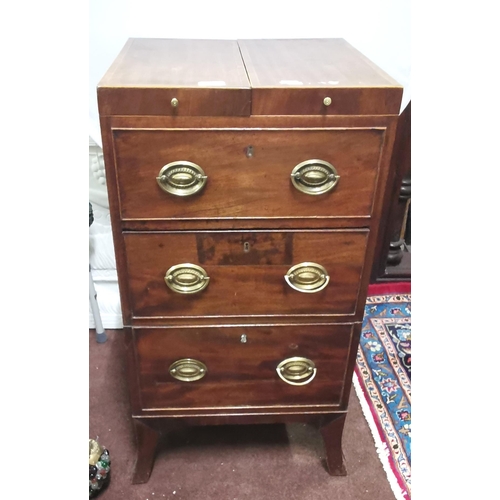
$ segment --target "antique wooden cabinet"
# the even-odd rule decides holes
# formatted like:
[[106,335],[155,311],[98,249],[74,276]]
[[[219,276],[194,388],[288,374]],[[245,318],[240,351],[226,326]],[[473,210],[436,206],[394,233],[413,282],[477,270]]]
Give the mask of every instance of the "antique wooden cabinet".
[[267,423],[301,421],[317,425],[324,437],[329,471],[333,475],[345,474],[341,442],[364,308],[387,181],[390,176],[390,158],[402,94],[401,86],[342,39],[278,40],[198,40],[130,39],[98,86],[98,100],[128,360],[128,381],[139,455],[132,482],[148,481],[160,432],[184,425]]

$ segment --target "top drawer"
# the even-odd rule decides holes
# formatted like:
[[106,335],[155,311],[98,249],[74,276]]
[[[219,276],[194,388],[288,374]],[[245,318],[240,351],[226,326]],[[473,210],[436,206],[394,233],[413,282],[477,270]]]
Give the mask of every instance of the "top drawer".
[[317,129],[113,129],[113,144],[117,175],[121,219],[199,220],[230,219],[281,219],[331,217],[367,217],[371,215],[380,158],[385,135],[385,128],[361,128],[357,129],[327,128]]

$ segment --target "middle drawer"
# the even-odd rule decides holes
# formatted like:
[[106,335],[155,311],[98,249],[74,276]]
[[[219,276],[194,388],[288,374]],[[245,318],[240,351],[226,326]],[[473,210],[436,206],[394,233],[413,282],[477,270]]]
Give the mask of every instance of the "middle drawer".
[[277,316],[345,315],[355,314],[369,231],[364,229],[354,230],[255,231],[220,231],[141,233],[125,233],[124,238],[127,257],[131,310],[134,317],[158,317]]

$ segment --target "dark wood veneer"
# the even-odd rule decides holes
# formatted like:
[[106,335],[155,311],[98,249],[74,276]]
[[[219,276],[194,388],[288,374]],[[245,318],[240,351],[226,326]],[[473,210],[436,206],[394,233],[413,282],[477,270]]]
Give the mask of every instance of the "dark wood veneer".
[[[117,174],[122,219],[184,219],[201,218],[206,220],[227,217],[233,219],[279,217],[356,217],[371,216],[375,183],[377,178],[385,130],[377,128],[361,129],[296,129],[235,130],[153,129],[149,130],[113,129],[114,151],[117,162]],[[192,196],[180,197],[164,192],[158,185],[156,179],[163,165],[182,160],[192,162],[200,166],[208,177],[207,183],[203,190]],[[337,170],[341,179],[332,191],[321,196],[308,195],[297,190],[289,179],[293,168],[304,161],[318,159],[330,162]],[[253,146],[253,157],[246,157],[247,146]]]
[[[329,314],[334,315],[355,314],[368,237],[368,230],[353,231],[251,232],[224,232],[128,233],[124,235],[128,264],[128,284],[132,309],[137,316],[211,316],[215,315],[234,316],[257,315]],[[199,293],[183,295],[170,290],[165,284],[164,277],[168,268],[182,263],[201,265],[210,277],[210,284]],[[283,279],[290,266],[310,261],[315,262],[325,267],[330,277],[330,283],[323,291],[312,294],[293,290]],[[250,250],[245,253],[244,242],[249,244]],[[207,259],[212,247],[214,259]],[[289,240],[288,246],[282,242],[286,235]],[[242,243],[236,248],[238,239]]]
[[[214,408],[229,410],[239,407],[250,413],[253,407],[275,409],[286,407],[340,405],[343,390],[348,350],[350,344],[352,324],[323,326],[291,326],[243,327],[172,329],[135,329],[135,334],[142,409],[162,409],[170,413],[185,409],[198,410]],[[292,386],[282,381],[275,372],[279,361],[296,356],[304,357],[313,361],[317,369],[317,374],[311,383],[303,386]],[[190,383],[179,383],[169,373],[169,367],[175,360],[191,357],[207,365],[207,375],[200,380]],[[241,343],[241,335],[246,335],[246,343]]]
[[[333,475],[346,474],[341,441],[371,269],[380,228],[388,178],[392,183],[394,166],[390,163],[402,90],[396,82],[343,40],[207,41],[131,39],[98,86],[98,98],[110,208],[124,326],[132,416],[136,430],[138,458],[132,482],[145,482],[149,478],[160,433],[184,425],[205,425],[292,422],[306,422],[318,426],[324,438],[329,472]],[[202,192],[184,199],[161,191],[155,178],[166,163],[182,160],[198,163],[209,177]],[[330,161],[341,175],[337,187],[326,195],[310,196],[295,190],[289,177],[293,167],[309,158]],[[170,291],[163,279],[168,268],[186,262],[202,266],[211,278],[208,287],[198,294],[184,295]],[[315,262],[325,267],[331,280],[323,291],[311,294],[291,290],[283,278],[290,267],[301,262]],[[304,386],[291,386],[280,379],[275,369],[283,359],[296,356],[311,359],[317,368],[316,378]],[[196,382],[181,382],[168,373],[172,362],[186,358],[200,359],[209,368],[206,376]],[[325,106],[324,97],[331,97],[331,106]],[[253,156],[247,156],[248,146],[253,146]],[[170,105],[175,96],[179,106]]]

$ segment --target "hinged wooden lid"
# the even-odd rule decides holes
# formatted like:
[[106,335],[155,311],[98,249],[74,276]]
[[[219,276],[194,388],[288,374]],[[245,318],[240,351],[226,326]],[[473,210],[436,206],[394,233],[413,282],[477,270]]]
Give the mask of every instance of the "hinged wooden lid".
[[252,115],[366,115],[399,114],[403,87],[343,39],[292,39],[290,40],[238,40],[252,89]]
[[188,116],[246,116],[250,114],[251,106],[251,91],[245,68],[236,41],[226,40],[143,39],[131,38],[127,43],[98,85],[98,101],[100,115],[147,115]]

